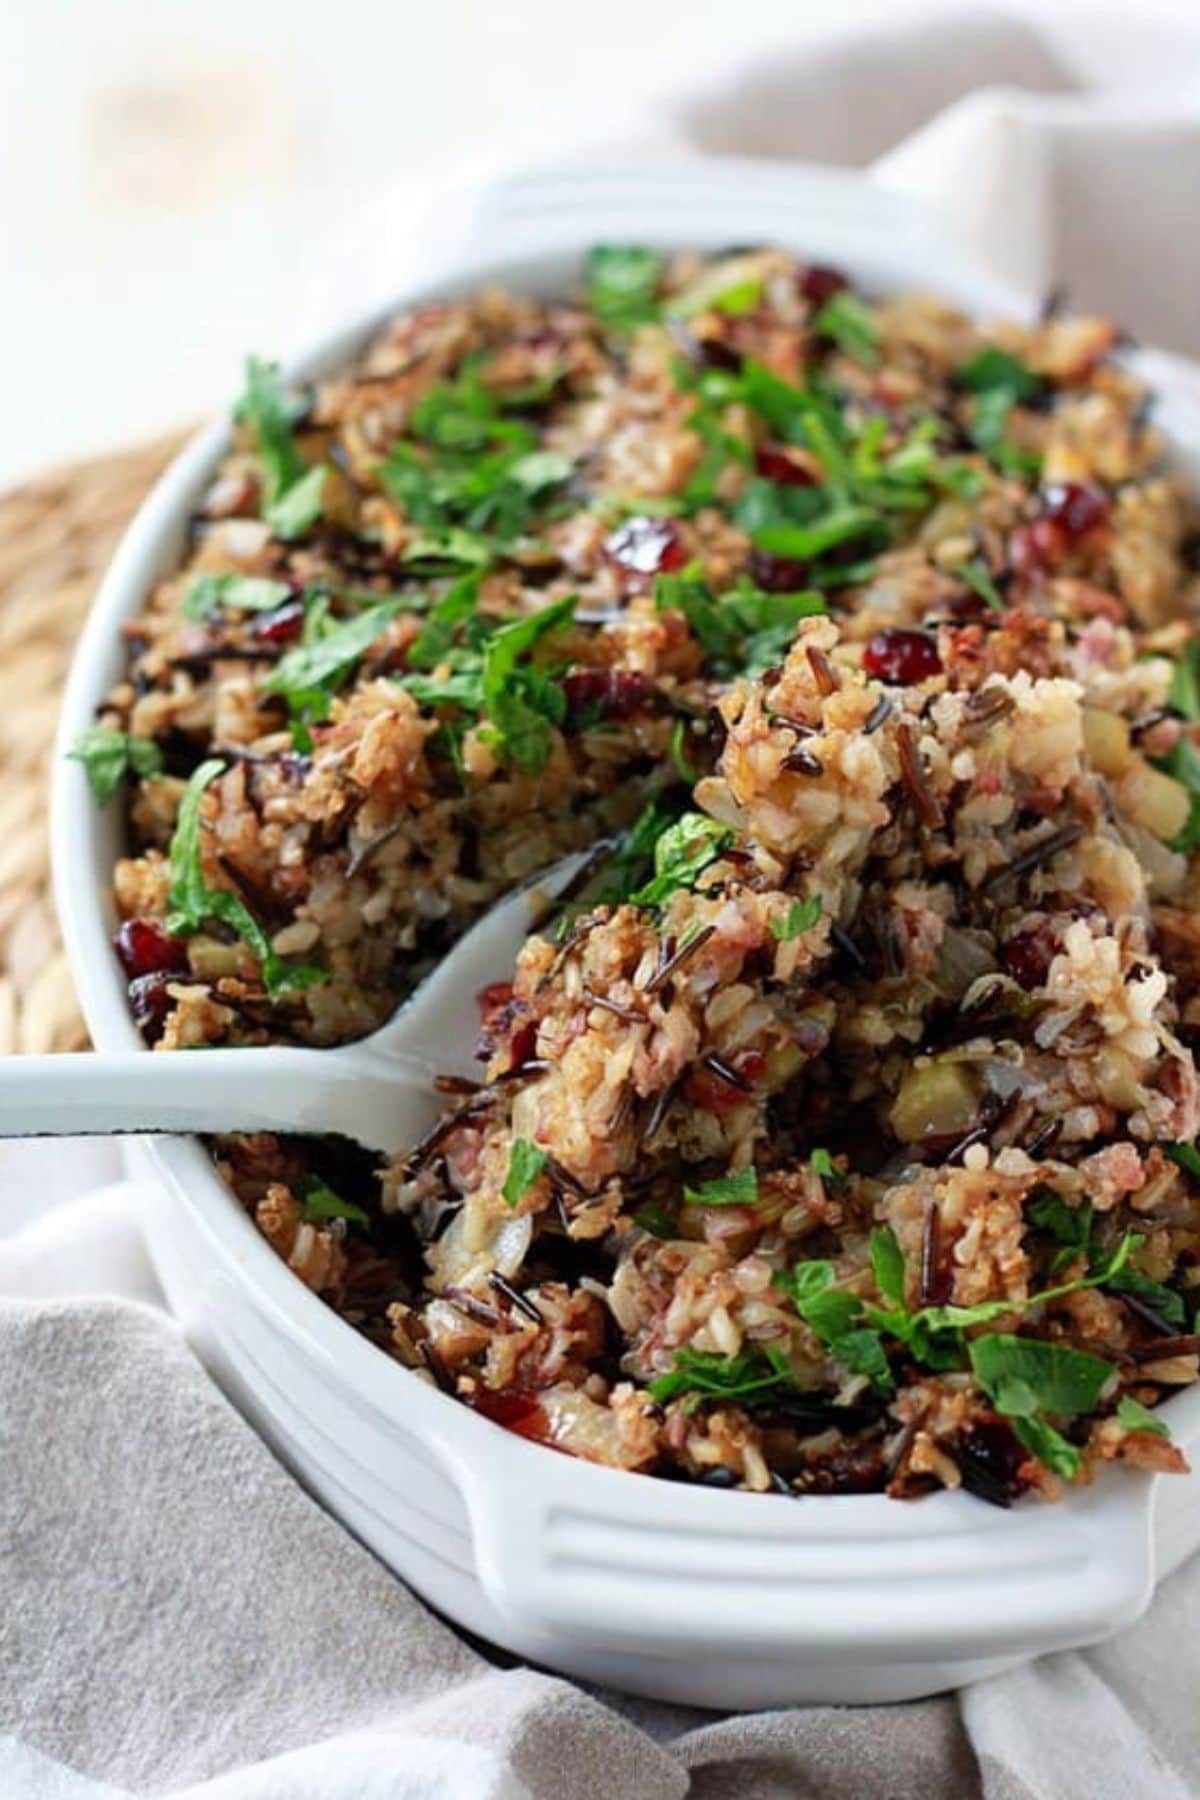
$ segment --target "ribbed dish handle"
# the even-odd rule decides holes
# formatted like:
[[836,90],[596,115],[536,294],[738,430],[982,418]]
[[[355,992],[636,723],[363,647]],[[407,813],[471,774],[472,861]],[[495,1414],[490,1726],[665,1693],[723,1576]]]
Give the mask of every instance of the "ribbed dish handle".
[[808,1652],[842,1660],[1037,1653],[1097,1641],[1140,1616],[1154,1591],[1152,1513],[1154,1478],[1123,1471],[1055,1507],[1029,1501],[1005,1513],[962,1494],[943,1494],[886,1511],[877,1496],[793,1501],[636,1480],[511,1443],[456,1459],[470,1514],[480,1580],[494,1604],[530,1632],[558,1634],[598,1647],[755,1653]]
[[912,286],[912,269],[919,268],[929,289],[976,297],[976,304],[1018,314],[1029,311],[1030,297],[1006,286],[950,238],[945,222],[925,204],[847,169],[753,158],[654,157],[621,160],[582,161],[520,172],[485,183],[469,206],[462,227],[472,255],[557,253],[599,242],[646,242],[665,249],[768,243],[786,245],[812,261],[845,261],[875,280]]

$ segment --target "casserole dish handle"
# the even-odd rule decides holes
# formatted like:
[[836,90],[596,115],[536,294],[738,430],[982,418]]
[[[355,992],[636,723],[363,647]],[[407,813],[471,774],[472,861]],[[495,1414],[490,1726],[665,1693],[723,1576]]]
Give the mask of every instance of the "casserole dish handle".
[[660,156],[625,160],[598,159],[536,167],[485,181],[467,200],[465,213],[443,237],[443,252],[451,262],[468,245],[472,255],[556,253],[600,243],[647,242],[668,251],[723,240],[730,245],[785,243],[812,262],[850,262],[883,284],[903,279],[903,271],[920,268],[922,284],[1019,316],[1031,316],[1035,309],[1030,295],[999,280],[957,239],[948,222],[926,203],[850,169],[756,158]]
[[963,1493],[933,1495],[912,1506],[897,1501],[881,1529],[877,1495],[791,1501],[687,1486],[591,1467],[595,1501],[581,1500],[577,1465],[493,1428],[450,1456],[468,1505],[480,1579],[495,1607],[533,1634],[564,1636],[594,1647],[777,1654],[809,1651],[827,1658],[902,1660],[988,1652],[1030,1654],[1098,1641],[1142,1614],[1154,1589],[1153,1506],[1156,1477],[1104,1470],[1094,1486],[1058,1506],[1027,1500],[1004,1512]]

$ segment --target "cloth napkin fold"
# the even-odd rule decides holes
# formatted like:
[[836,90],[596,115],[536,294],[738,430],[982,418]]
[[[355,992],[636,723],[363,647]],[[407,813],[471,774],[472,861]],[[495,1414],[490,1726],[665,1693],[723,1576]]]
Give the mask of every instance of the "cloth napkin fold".
[[[941,1800],[1182,1800],[1199,1792],[1200,1559],[1170,1579],[1145,1621],[1106,1647],[1048,1658],[950,1697],[888,1708],[803,1710],[724,1718],[584,1690],[463,1642],[308,1498],[215,1389],[164,1314],[128,1200],[110,1191],[50,1213],[0,1247],[0,1795],[18,1800],[122,1800],[130,1794],[229,1800],[571,1799],[712,1800],[717,1796]],[[875,164],[875,176],[926,198],[1003,273],[1035,289],[1067,281],[1076,306],[1114,311],[1149,340],[1200,354],[1200,240],[1191,223],[1200,184],[1200,33],[1158,25],[1142,10],[1089,25],[1073,47],[997,13],[940,13],[781,52],[666,98],[622,132],[623,144]],[[402,282],[417,257],[412,193],[399,192],[326,258],[309,297],[306,324],[327,324]],[[66,1186],[60,1146],[23,1146],[0,1157],[0,1197],[25,1219]],[[76,1185],[111,1179],[111,1157],[76,1158]]]

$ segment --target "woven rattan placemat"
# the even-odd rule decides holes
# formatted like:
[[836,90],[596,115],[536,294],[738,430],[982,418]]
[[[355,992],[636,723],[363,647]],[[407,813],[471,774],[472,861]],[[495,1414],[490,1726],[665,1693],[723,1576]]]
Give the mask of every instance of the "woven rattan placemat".
[[58,934],[49,885],[46,790],[61,688],[84,615],[122,530],[179,444],[175,438],[50,473],[0,496],[0,991],[0,1053],[80,1049],[87,1041]]

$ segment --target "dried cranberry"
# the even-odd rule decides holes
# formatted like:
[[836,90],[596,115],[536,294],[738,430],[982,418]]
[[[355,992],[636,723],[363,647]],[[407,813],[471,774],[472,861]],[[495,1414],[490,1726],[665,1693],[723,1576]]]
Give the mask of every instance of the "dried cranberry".
[[1061,559],[1067,547],[1067,539],[1062,527],[1052,520],[1043,518],[1018,527],[1012,533],[1009,540],[1009,562],[1014,573],[1019,577],[1027,578]]
[[502,1427],[526,1438],[541,1440],[548,1436],[549,1421],[543,1407],[535,1395],[518,1389],[496,1390],[478,1386],[468,1400],[474,1410]]
[[796,486],[816,486],[816,479],[809,469],[795,459],[792,453],[786,447],[766,442],[755,449],[755,471],[763,478],[780,484]]
[[568,723],[576,724],[589,717],[624,720],[641,711],[656,691],[652,678],[638,672],[609,669],[588,669],[571,672],[563,681]]
[[124,921],[114,938],[114,948],[127,977],[131,979],[162,971],[183,972],[187,967],[186,949],[182,941],[168,934],[161,922],[154,919],[140,917]]
[[688,1079],[685,1090],[687,1098],[695,1105],[709,1111],[723,1112],[745,1104],[753,1097],[749,1089],[761,1079],[766,1067],[765,1057],[759,1052],[751,1051],[742,1054],[731,1064],[732,1072],[744,1086],[734,1084],[709,1066],[702,1064],[692,1072]]
[[638,575],[650,575],[678,570],[686,560],[686,551],[677,525],[669,518],[638,515],[628,519],[605,539],[603,549],[606,556],[623,569]]
[[808,565],[800,560],[775,556],[760,550],[755,550],[751,555],[750,572],[752,581],[763,590],[770,593],[796,592],[804,587],[808,578]]
[[169,971],[161,970],[136,977],[128,984],[128,1003],[135,1022],[140,1030],[156,1036],[173,1004],[168,989],[176,975]]
[[509,982],[499,981],[487,985],[477,993],[476,1001],[483,1023],[489,1022],[490,1018],[509,1004],[513,997],[513,985]]
[[512,1035],[509,1046],[510,1059],[509,1068],[515,1070],[521,1068],[534,1057],[536,1049],[538,1030],[537,1020],[527,1019],[519,1025]]
[[863,666],[868,674],[894,684],[910,685],[924,681],[941,672],[942,665],[935,639],[925,631],[897,628],[880,631],[869,640],[863,655]]
[[965,1488],[980,1498],[1000,1506],[1007,1506],[1029,1486],[1020,1472],[1028,1456],[1008,1424],[997,1416],[976,1419],[960,1433],[953,1447]]
[[1007,974],[1027,991],[1044,986],[1048,976],[1050,965],[1057,951],[1057,933],[1052,923],[1047,920],[1019,932],[1001,948],[1001,962]]
[[835,268],[821,265],[811,265],[800,273],[797,284],[801,296],[815,308],[822,306],[838,293],[848,288],[850,284],[848,278]]
[[264,642],[275,644],[294,641],[300,635],[305,619],[305,607],[300,600],[291,600],[268,612],[260,614],[253,624],[253,634]]
[[1103,487],[1093,482],[1068,482],[1048,487],[1042,498],[1042,517],[1060,527],[1069,539],[1076,539],[1106,523],[1111,511],[1111,497]]

